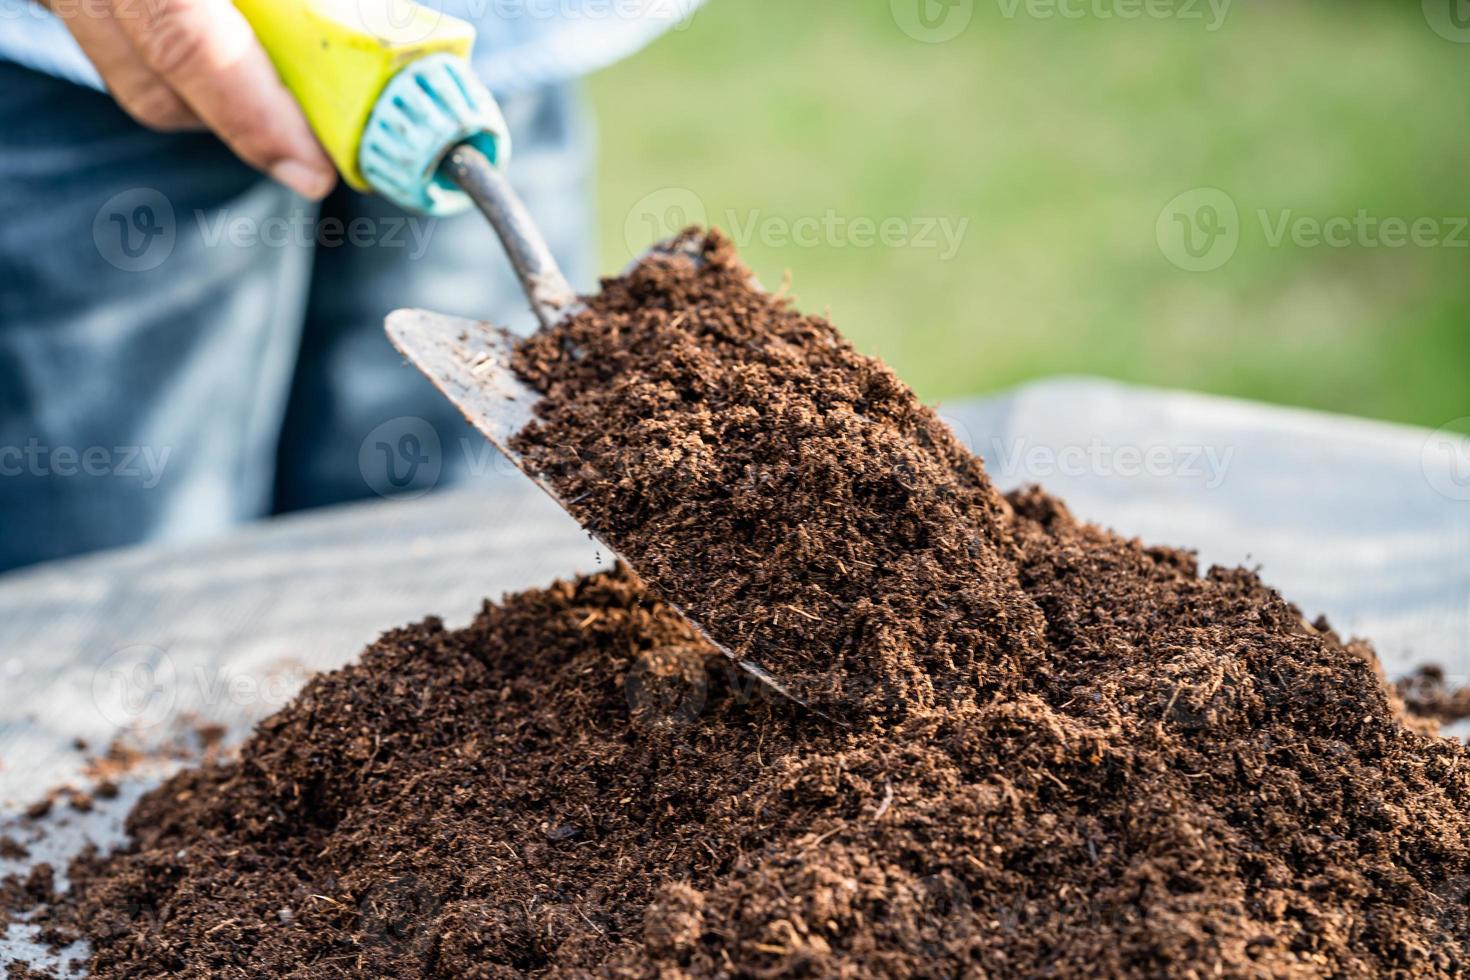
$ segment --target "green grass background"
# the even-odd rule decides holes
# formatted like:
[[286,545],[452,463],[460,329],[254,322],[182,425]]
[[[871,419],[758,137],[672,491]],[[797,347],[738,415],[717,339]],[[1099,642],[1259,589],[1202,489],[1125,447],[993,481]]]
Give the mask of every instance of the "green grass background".
[[[1418,2],[1232,2],[1215,31],[1207,4],[1192,7],[1200,16],[1119,18],[1111,0],[1070,0],[1071,18],[1003,0],[974,0],[969,24],[951,41],[924,44],[901,31],[889,0],[711,0],[685,27],[589,83],[601,130],[601,261],[609,273],[695,204],[718,227],[836,214],[846,219],[970,219],[957,254],[946,261],[936,248],[859,246],[840,236],[811,247],[755,234],[740,242],[747,259],[770,287],[789,271],[800,307],[829,313],[862,350],[882,356],[928,400],[942,400],[1058,373],[1084,373],[1423,424],[1470,425],[1470,228],[1458,232],[1459,246],[1272,246],[1258,216],[1380,217],[1449,219],[1470,216],[1470,49],[1438,35]],[[1239,208],[1239,244],[1232,258],[1214,271],[1188,272],[1169,262],[1155,235],[1160,212],[1177,194],[1198,187],[1222,188]]]

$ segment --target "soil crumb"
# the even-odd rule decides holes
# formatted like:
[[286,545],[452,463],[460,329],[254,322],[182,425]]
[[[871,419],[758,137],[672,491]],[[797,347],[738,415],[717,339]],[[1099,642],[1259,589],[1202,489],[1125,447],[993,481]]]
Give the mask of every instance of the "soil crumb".
[[[1470,933],[1470,771],[1463,746],[1409,720],[1365,643],[1345,643],[1242,569],[1198,569],[1190,552],[1146,545],[1080,522],[1040,489],[997,495],[979,466],[882,366],[856,355],[829,326],[758,293],[724,241],[689,237],[703,262],[654,261],[606,287],[577,324],[525,351],[525,370],[549,391],[538,447],[548,471],[648,576],[617,570],[503,598],[459,631],[432,620],[383,635],[354,665],[314,678],[291,704],[260,725],[236,757],[184,771],[141,800],[127,820],[134,846],[110,858],[86,853],[67,869],[71,889],[56,895],[48,873],[0,887],[7,904],[42,903],[42,942],[90,941],[92,976],[693,977],[1462,976]],[[665,599],[674,596],[734,648],[796,682],[832,719],[794,705],[734,668]],[[596,407],[602,431],[636,429],[635,441],[581,442],[570,427]]]

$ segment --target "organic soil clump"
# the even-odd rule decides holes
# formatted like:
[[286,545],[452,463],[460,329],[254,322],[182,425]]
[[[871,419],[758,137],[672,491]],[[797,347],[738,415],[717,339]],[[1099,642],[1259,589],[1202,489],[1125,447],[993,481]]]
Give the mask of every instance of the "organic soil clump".
[[652,257],[624,278],[606,281],[585,312],[533,337],[518,353],[516,369],[546,396],[515,447],[560,492],[582,524],[627,558],[652,589],[675,603],[733,655],[761,666],[812,707],[854,723],[943,704],[983,700],[1016,681],[1021,665],[1044,651],[1045,620],[1017,583],[1005,501],[947,427],[886,366],[855,351],[825,319],[794,312],[785,300],[757,289],[727,240],[688,232],[668,254]]
[[[1199,572],[1190,553],[1142,545],[1080,522],[1038,489],[999,497],[975,462],[885,369],[856,355],[827,325],[752,291],[727,245],[701,240],[702,267],[658,260],[611,284],[572,327],[526,351],[524,369],[549,392],[537,457],[649,576],[641,581],[625,569],[508,597],[454,632],[434,620],[384,635],[356,664],[313,679],[297,699],[258,728],[235,762],[187,770],[142,800],[130,817],[131,851],[74,862],[70,894],[51,896],[45,881],[15,883],[6,901],[49,901],[40,918],[49,940],[90,939],[95,976],[997,976],[1459,976],[1467,968],[1470,771],[1462,746],[1409,722],[1363,643],[1345,644],[1242,569]],[[663,598],[668,588],[821,703],[839,722],[794,705],[734,670]],[[624,476],[612,464],[628,440],[576,442],[572,423],[600,408],[602,431],[631,426],[640,433]],[[677,543],[702,544],[708,585],[692,580]],[[821,614],[761,622],[759,604],[778,601]],[[871,450],[841,465],[839,447]],[[774,571],[807,568],[793,586]]]

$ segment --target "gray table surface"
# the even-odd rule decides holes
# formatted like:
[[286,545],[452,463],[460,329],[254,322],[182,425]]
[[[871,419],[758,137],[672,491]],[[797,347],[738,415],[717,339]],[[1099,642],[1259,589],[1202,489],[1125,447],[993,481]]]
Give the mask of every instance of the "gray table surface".
[[[128,549],[0,576],[0,819],[64,781],[82,785],[77,737],[99,748],[123,732],[144,743],[165,739],[191,717],[224,723],[235,740],[287,701],[310,673],[346,663],[382,630],[434,614],[455,626],[469,621],[482,599],[604,566],[596,546],[534,487],[501,467],[475,486],[409,501],[379,501],[269,521],[208,542]],[[1198,395],[1066,378],[1034,383],[992,398],[940,406],[941,413],[1005,488],[1036,481],[1066,500],[1076,514],[1147,541],[1196,547],[1204,564],[1250,564],[1311,616],[1325,612],[1340,631],[1373,639],[1391,676],[1431,660],[1461,679],[1470,674],[1470,442],[1445,433]],[[86,838],[108,846],[121,840],[118,820],[132,798],[161,776],[162,767],[140,771],[119,800],[91,814],[66,814],[65,827],[34,843],[32,860],[61,858]],[[0,956],[26,948],[0,939]]]

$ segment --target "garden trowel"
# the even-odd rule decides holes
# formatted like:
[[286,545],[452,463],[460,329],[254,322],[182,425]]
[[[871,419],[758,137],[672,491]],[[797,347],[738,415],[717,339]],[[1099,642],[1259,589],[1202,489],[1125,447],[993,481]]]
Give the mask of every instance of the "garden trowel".
[[[498,234],[540,326],[547,328],[578,310],[578,301],[525,208],[502,173],[510,157],[510,138],[498,104],[470,68],[468,58],[475,34],[470,24],[404,0],[236,0],[349,187],[378,193],[411,211],[441,217],[477,206]],[[526,385],[511,368],[511,356],[519,337],[487,323],[416,310],[396,310],[386,320],[389,340],[451,400],[473,426],[565,510],[567,504],[514,447],[515,437],[533,420],[540,394]],[[751,675],[790,699],[801,701],[758,665],[738,658],[700,623],[690,620],[709,642]]]

